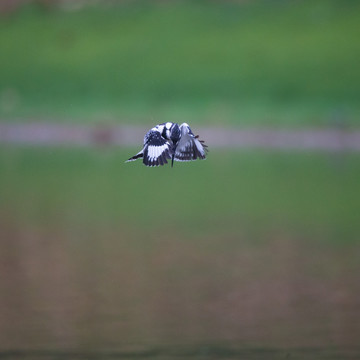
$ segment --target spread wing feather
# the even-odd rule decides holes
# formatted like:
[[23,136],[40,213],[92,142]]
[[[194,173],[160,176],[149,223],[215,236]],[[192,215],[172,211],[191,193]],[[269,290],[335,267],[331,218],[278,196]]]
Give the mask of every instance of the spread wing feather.
[[147,166],[156,166],[163,165],[167,163],[167,159],[171,159],[171,146],[169,142],[161,136],[161,134],[156,129],[152,129],[144,136],[144,148],[137,154],[129,159],[128,161],[133,161],[139,158],[143,158],[143,163]]
[[204,143],[204,141],[198,139],[198,136],[194,136],[189,126],[185,123],[180,126],[181,134],[182,134],[179,142],[175,150],[175,154],[174,161],[190,161],[198,159],[205,159],[206,157],[207,147]]

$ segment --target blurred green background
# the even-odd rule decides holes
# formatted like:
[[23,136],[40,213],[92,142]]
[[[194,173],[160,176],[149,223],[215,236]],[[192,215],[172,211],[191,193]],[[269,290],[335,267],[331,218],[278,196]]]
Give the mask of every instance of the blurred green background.
[[[360,156],[355,152],[328,152],[257,149],[215,148],[205,139],[211,149],[207,161],[176,163],[174,167],[146,168],[139,162],[124,164],[125,160],[140,149],[109,146],[42,146],[18,144],[0,144],[0,283],[0,356],[10,350],[105,350],[129,347],[131,351],[154,346],[208,344],[189,353],[229,356],[239,352],[228,352],[230,345],[280,348],[356,346],[360,333],[359,305],[360,291],[357,279],[359,250]],[[360,101],[360,2],[353,0],[196,1],[22,1],[5,1],[0,8],[0,123],[26,123],[79,125],[137,125],[146,130],[163,121],[188,122],[196,134],[201,127],[288,129],[338,129],[350,133],[359,129]],[[225,344],[225,350],[213,344]]]
[[[185,118],[191,122],[206,124],[260,125],[275,126],[332,125],[331,121],[340,113],[352,125],[358,126],[360,73],[358,62],[360,51],[359,2],[352,0],[284,1],[126,1],[107,6],[108,2],[100,2],[71,11],[77,2],[60,2],[57,7],[49,0],[21,7],[1,19],[0,38],[0,77],[1,101],[0,114],[2,118],[49,119],[87,121],[109,120],[138,122],[145,125],[158,120],[180,121]],[[65,9],[59,10],[61,3]]]

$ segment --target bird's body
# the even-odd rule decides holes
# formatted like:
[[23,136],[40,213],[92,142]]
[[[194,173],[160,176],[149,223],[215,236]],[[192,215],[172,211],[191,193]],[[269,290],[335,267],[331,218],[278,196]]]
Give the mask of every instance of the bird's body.
[[177,123],[167,122],[154,127],[147,132],[144,138],[144,145],[141,151],[126,161],[133,161],[142,158],[143,162],[146,166],[157,166],[166,164],[171,158],[173,167],[173,161],[188,161],[206,158],[207,146],[200,140],[192,132],[188,124],[184,123],[179,126]]

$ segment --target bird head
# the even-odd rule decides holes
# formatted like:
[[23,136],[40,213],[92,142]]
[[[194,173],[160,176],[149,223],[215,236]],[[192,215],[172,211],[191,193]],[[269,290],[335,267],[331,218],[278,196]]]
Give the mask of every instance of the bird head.
[[172,126],[170,134],[170,138],[174,145],[175,146],[178,142],[180,140],[181,134],[179,126],[176,123]]

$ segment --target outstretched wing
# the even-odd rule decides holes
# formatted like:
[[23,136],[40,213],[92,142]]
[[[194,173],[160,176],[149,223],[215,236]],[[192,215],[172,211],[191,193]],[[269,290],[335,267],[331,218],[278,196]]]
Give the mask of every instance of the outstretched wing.
[[172,145],[162,136],[162,132],[165,125],[161,124],[153,128],[147,132],[144,138],[144,146],[142,150],[132,157],[125,162],[134,161],[142,157],[143,163],[147,166],[156,166],[163,165],[167,163],[167,159],[170,159],[173,152],[172,149]]
[[145,136],[145,142],[143,152],[143,163],[147,166],[156,166],[163,165],[167,163],[167,159],[171,159],[171,145],[166,139],[162,137],[160,131],[151,129]]
[[207,147],[204,143],[204,141],[198,139],[198,137],[193,134],[188,124],[184,123],[180,126],[181,133],[181,137],[176,147],[175,152],[174,161],[189,161],[198,159],[205,159],[206,157]]

